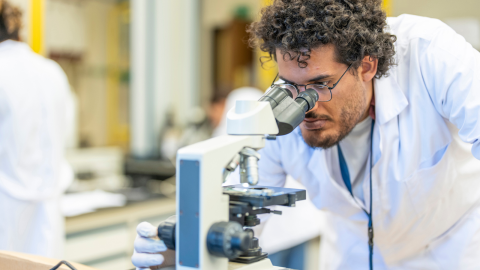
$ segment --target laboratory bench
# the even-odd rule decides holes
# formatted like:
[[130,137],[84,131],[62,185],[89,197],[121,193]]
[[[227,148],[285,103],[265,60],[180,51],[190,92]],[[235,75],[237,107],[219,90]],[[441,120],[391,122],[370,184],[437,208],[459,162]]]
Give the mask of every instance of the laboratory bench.
[[120,270],[133,269],[134,267],[131,262],[131,257],[133,253],[133,246],[136,235],[136,226],[143,221],[146,221],[156,225],[170,216],[175,214],[175,210],[176,206],[174,198],[158,197],[138,202],[129,202],[125,206],[98,210],[95,212],[66,218],[65,229],[66,236],[65,255],[65,260],[81,263],[102,270]]

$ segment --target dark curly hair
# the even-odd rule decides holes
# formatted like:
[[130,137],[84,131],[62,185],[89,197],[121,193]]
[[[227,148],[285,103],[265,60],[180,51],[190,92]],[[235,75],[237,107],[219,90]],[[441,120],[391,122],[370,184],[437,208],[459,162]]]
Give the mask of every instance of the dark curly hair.
[[22,13],[19,8],[14,6],[5,0],[0,0],[0,42],[10,39],[15,40],[19,40],[19,33],[22,25],[21,22]]
[[386,32],[386,15],[381,6],[381,0],[274,0],[273,4],[262,9],[260,21],[252,23],[248,29],[250,36],[250,46],[259,47],[263,52],[268,52],[270,56],[264,56],[259,59],[263,64],[275,57],[276,49],[280,49],[284,58],[288,55],[292,61],[296,58],[300,67],[306,67],[311,50],[326,44],[334,44],[336,51],[337,61],[348,65],[353,64],[354,70],[359,67],[364,57],[369,56],[374,59],[378,59],[376,78],[388,75],[389,68],[395,64],[394,56],[395,52],[394,43],[397,37]]

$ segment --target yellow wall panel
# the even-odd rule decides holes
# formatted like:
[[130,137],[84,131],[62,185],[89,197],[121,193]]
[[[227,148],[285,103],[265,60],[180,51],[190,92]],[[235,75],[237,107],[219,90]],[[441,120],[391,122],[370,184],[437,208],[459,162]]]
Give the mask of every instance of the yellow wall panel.
[[30,0],[31,20],[30,19],[31,24],[30,31],[30,44],[33,51],[40,54],[44,54],[44,45],[43,47],[44,42],[43,37],[44,39],[44,18],[45,4],[45,0]]
[[[278,71],[276,63],[273,59],[267,63],[262,66],[259,59],[264,56],[268,56],[269,53],[263,52],[259,49],[256,50],[255,60],[257,75],[256,82],[257,80],[257,87],[263,91],[265,91],[270,85],[276,75]],[[262,0],[262,8],[271,4],[273,0]]]
[[123,2],[115,5],[108,15],[107,51],[107,97],[106,101],[107,121],[107,144],[127,147],[129,140],[129,127],[127,123],[120,121],[121,110],[127,110],[127,108],[122,108],[120,105],[121,101],[120,94],[120,83],[121,71],[130,65],[122,59],[120,51],[120,21],[126,22],[125,21],[129,20],[129,7],[128,2]]
[[383,7],[386,12],[389,17],[393,15],[393,8],[392,4],[393,0],[383,0]]

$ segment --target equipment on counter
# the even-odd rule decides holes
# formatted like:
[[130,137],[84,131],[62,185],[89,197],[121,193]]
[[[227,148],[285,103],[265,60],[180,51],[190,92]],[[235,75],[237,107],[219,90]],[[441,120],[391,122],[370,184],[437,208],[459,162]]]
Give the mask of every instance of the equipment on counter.
[[[258,245],[258,239],[254,237],[253,231],[250,227],[261,224],[256,215],[269,213],[282,214],[264,207],[276,205],[295,206],[296,201],[306,199],[306,190],[300,190],[271,187],[255,186],[258,182],[258,161],[261,157],[256,151],[264,147],[266,139],[275,139],[275,135],[284,135],[290,133],[303,121],[306,112],[312,109],[318,99],[318,93],[314,90],[303,91],[294,101],[290,92],[279,87],[274,87],[257,101],[237,101],[235,106],[227,115],[227,131],[230,135],[211,139],[180,149],[177,155],[177,214],[161,223],[158,229],[159,238],[163,239],[168,248],[176,250],[176,270],[228,270],[229,266],[239,270],[264,270],[283,269],[273,266],[267,256]],[[234,171],[240,165],[240,185],[222,187],[229,174]]]
[[169,178],[175,175],[175,166],[171,162],[167,160],[155,159],[136,159],[131,157],[127,157],[125,161],[124,166],[124,173],[129,176],[133,178],[146,178],[160,180],[164,180]]

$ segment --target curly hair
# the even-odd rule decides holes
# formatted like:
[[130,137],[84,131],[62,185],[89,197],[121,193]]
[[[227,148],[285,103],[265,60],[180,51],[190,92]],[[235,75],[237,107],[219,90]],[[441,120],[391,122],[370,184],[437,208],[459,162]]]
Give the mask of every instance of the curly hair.
[[300,67],[306,67],[311,50],[327,44],[333,44],[335,48],[337,61],[348,65],[353,64],[354,70],[359,67],[364,57],[368,56],[374,59],[378,59],[376,78],[386,77],[391,66],[395,65],[395,51],[394,44],[397,37],[386,32],[386,15],[381,6],[381,0],[274,0],[273,4],[262,9],[260,20],[251,24],[247,30],[250,34],[250,46],[257,47],[270,55],[259,58],[262,64],[275,58],[276,49],[280,49],[284,59],[288,55],[291,61],[296,58]]
[[10,39],[19,40],[19,33],[22,25],[21,21],[22,13],[19,8],[15,7],[5,0],[0,0],[0,42]]

